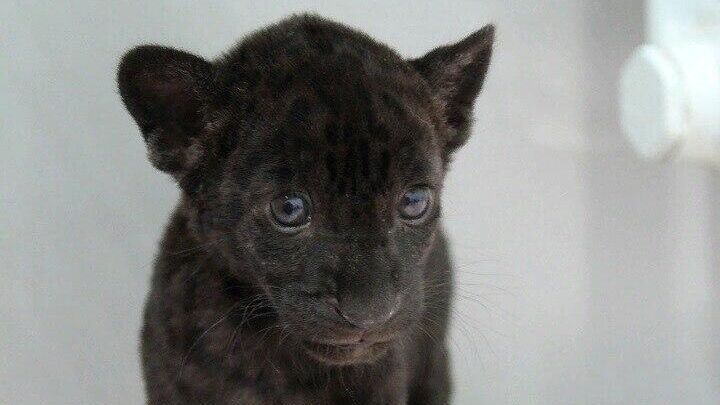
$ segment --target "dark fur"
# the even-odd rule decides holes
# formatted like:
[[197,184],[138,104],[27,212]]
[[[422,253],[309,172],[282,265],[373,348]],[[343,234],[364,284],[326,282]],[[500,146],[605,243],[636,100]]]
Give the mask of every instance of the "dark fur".
[[[149,404],[446,404],[450,395],[449,366],[445,342],[451,293],[451,272],[445,241],[439,225],[440,193],[450,154],[466,141],[473,102],[481,87],[491,55],[493,28],[488,26],[455,45],[438,48],[420,59],[406,60],[363,34],[316,16],[295,16],[254,34],[212,63],[179,50],[145,45],[127,52],[120,65],[118,79],[122,99],[143,133],[153,165],[177,179],[183,195],[163,237],[146,308],[141,348]],[[267,207],[273,198],[288,192],[303,193],[312,204],[310,225],[296,233],[285,232],[271,222]],[[411,225],[398,219],[397,202],[409,185],[427,185],[435,192],[428,219]],[[342,346],[359,340],[364,345]]]

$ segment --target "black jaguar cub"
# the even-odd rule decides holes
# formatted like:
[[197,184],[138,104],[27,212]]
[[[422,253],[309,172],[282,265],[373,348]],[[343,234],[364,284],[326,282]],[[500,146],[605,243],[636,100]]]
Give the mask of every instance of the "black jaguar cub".
[[251,35],[214,62],[176,49],[150,45],[132,49],[120,62],[118,81],[121,98],[142,132],[153,166],[173,176],[183,192],[162,241],[147,302],[142,337],[142,357],[149,404],[446,404],[450,398],[450,382],[446,337],[453,280],[446,245],[439,221],[442,184],[451,155],[468,137],[473,104],[487,71],[493,43],[493,26],[485,27],[456,44],[440,47],[417,59],[404,59],[391,49],[348,27],[311,15],[294,16]]

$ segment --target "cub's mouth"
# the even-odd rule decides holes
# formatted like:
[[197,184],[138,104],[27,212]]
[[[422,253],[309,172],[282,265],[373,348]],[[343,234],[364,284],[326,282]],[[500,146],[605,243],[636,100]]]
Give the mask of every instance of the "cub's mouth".
[[337,343],[319,342],[307,340],[303,342],[303,347],[310,356],[316,360],[327,364],[340,366],[358,363],[370,363],[382,357],[394,343],[392,340],[380,341],[360,340],[353,343]]

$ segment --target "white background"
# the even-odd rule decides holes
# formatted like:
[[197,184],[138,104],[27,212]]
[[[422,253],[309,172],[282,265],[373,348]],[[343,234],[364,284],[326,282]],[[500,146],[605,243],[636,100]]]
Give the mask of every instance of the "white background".
[[643,37],[641,1],[520,0],[447,1],[359,1],[73,2],[3,1],[0,6],[0,174],[0,404],[138,404],[143,402],[137,350],[137,334],[155,246],[178,194],[173,183],[147,163],[142,138],[121,104],[115,88],[115,67],[122,52],[139,43],[152,42],[175,46],[212,58],[247,33],[292,12],[312,10],[355,26],[411,57],[460,38],[491,21],[498,25],[496,55],[483,93],[475,109],[477,123],[472,140],[456,157],[445,195],[445,214],[458,268],[459,287],[452,340],[457,404],[720,404],[720,173],[695,166],[637,161],[623,139],[617,122],[616,83],[621,64]]

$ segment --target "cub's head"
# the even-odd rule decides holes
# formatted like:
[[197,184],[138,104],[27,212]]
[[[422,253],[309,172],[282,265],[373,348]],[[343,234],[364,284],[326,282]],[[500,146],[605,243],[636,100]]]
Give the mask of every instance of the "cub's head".
[[280,320],[316,359],[335,364],[370,361],[380,355],[393,340],[417,322],[425,307],[424,292],[434,271],[423,266],[438,228],[443,180],[450,156],[468,137],[473,102],[480,90],[490,61],[494,27],[488,26],[457,43],[435,49],[421,58],[407,60],[361,33],[314,16],[296,16],[256,33],[213,62],[185,52],[158,46],[141,46],[126,53],[119,67],[118,82],[123,101],[142,132],[152,164],[177,179],[199,241],[222,240],[222,258],[232,276],[252,280],[264,293]]

